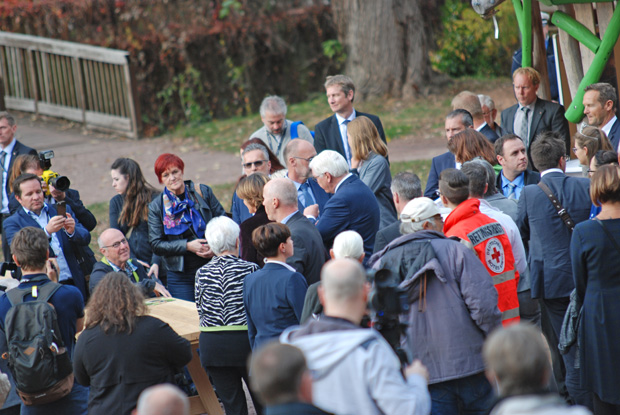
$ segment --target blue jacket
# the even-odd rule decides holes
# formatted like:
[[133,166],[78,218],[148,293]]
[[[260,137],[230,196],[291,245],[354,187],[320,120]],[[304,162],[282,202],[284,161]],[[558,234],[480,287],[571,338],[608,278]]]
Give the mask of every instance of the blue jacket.
[[[88,246],[91,238],[90,234],[78,220],[68,204],[66,212],[71,214],[75,221],[75,229],[73,234],[70,238],[63,229],[56,232],[61,248],[70,270],[75,285],[80,291],[85,299],[87,290],[85,279],[81,269],[75,257],[72,244],[80,246]],[[27,227],[33,227],[40,228],[40,225],[21,208],[4,221],[3,226],[9,245],[17,232],[21,229]],[[48,205],[48,215],[51,217],[56,216],[57,212],[54,205]],[[55,256],[52,251],[50,246],[50,256]]]
[[280,264],[267,262],[264,267],[245,277],[243,285],[243,299],[246,313],[250,345],[254,351],[262,344],[276,338],[288,327],[299,324],[303,307],[307,286],[306,280],[300,273],[291,271]]
[[323,239],[325,246],[328,250],[332,247],[334,238],[344,230],[353,230],[360,234],[364,242],[364,250],[368,259],[372,253],[376,234],[379,230],[380,218],[379,205],[373,192],[356,175],[352,175],[341,183],[339,188],[326,204],[316,225]]
[[442,171],[449,168],[455,168],[456,166],[455,156],[450,151],[433,158],[424,194],[424,196],[434,200],[439,197],[437,193],[439,176]]
[[[546,195],[538,185],[528,185],[523,190],[518,202],[518,216],[516,221],[525,245],[529,242],[529,257],[528,262],[530,273],[532,298],[554,299],[568,297],[575,287],[573,279],[570,251],[571,234]],[[591,202],[589,194],[589,179],[571,177],[559,172],[551,172],[544,175],[541,180],[549,187],[572,218],[577,223],[587,220],[590,214]]]
[[618,119],[617,119],[612,126],[609,133],[608,137],[611,143],[613,151],[618,151],[618,148],[620,144],[620,120]]

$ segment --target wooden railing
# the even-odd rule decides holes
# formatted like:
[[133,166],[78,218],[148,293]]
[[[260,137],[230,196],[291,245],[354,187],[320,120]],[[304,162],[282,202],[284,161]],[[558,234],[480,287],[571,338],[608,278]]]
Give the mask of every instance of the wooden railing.
[[87,128],[114,132],[137,139],[140,131],[139,109],[135,98],[133,81],[128,60],[129,52],[20,34],[0,32],[0,76],[4,90],[4,97],[6,108],[63,118],[84,123]]

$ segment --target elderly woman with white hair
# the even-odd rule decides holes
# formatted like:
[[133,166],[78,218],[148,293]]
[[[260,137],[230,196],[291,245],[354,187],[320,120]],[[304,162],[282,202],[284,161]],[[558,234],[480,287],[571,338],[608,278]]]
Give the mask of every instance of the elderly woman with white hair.
[[[196,272],[195,301],[199,316],[201,332],[199,342],[201,364],[211,377],[218,396],[222,402],[226,413],[233,414],[248,414],[248,410],[242,384],[242,378],[248,385],[247,358],[251,351],[248,337],[246,316],[243,303],[243,281],[246,276],[259,269],[258,265],[239,259],[240,228],[234,221],[224,216],[212,219],[206,226],[205,238],[216,257]],[[257,414],[262,413],[257,400],[253,399]]]

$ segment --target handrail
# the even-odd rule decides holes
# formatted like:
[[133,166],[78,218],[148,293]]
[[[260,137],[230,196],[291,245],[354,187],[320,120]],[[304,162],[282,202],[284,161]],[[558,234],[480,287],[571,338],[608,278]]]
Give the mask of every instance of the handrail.
[[0,32],[0,76],[4,90],[5,103],[7,108],[68,119],[81,122],[88,128],[113,132],[138,139],[140,130],[139,110],[134,91],[134,81],[129,64],[129,53],[125,51],[14,33]]

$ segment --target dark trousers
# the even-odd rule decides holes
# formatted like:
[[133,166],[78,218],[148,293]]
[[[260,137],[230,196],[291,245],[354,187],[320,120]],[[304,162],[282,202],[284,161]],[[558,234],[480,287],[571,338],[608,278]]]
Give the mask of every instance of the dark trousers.
[[[243,389],[242,378],[250,391],[248,372],[245,367],[220,367],[210,366],[205,368],[212,380],[217,394],[223,405],[226,414],[231,414],[248,415],[246,396]],[[258,401],[251,392],[250,393],[251,397],[258,415],[262,415],[262,407],[259,406]]]
[[489,413],[495,401],[495,396],[490,384],[483,373],[481,373],[463,378],[432,384],[428,386],[431,397],[431,414],[436,415],[456,415],[460,414],[475,415],[485,415]]
[[593,411],[594,415],[620,415],[620,405],[611,404],[603,401],[594,393],[593,396],[593,405],[594,409]]
[[[571,347],[568,353],[562,356],[566,372],[565,381],[566,388],[574,403],[585,406],[591,409],[593,408],[592,398],[592,394],[581,387],[579,368],[575,368],[575,360],[577,351],[577,347]],[[540,302],[556,337],[553,345],[547,337],[551,351],[553,360],[553,352],[558,353],[558,340],[566,311],[570,302],[569,297],[554,299],[544,299]]]

